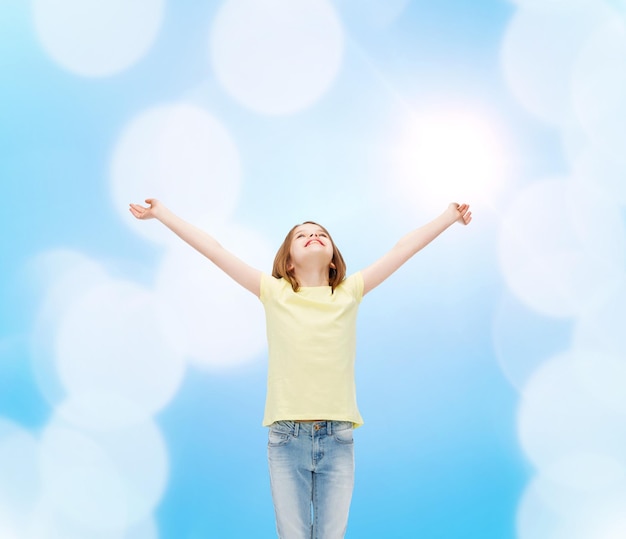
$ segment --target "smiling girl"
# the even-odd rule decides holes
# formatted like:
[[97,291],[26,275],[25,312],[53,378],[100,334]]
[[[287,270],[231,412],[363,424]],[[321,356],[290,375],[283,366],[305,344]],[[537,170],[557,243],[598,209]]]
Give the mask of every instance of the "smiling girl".
[[268,345],[268,370],[267,393],[263,425],[269,427],[268,460],[278,536],[283,539],[339,539],[345,536],[354,480],[354,448],[352,430],[364,423],[357,407],[354,373],[357,310],[362,297],[381,283],[409,259],[454,223],[468,224],[471,220],[469,205],[452,203],[437,218],[404,236],[392,249],[367,268],[346,277],[346,264],[327,230],[319,224],[308,221],[294,227],[288,233],[275,258],[271,276],[253,268],[222,247],[213,237],[175,215],[156,199],[146,199],[148,207],[132,203],[129,210],[138,220],[155,218],[210,260],[243,287],[259,297],[265,309]]

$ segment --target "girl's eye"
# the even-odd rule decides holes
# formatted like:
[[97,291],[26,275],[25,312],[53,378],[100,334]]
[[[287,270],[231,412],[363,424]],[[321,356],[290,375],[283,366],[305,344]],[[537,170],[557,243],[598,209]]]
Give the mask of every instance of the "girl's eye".
[[327,235],[324,233],[320,233],[319,236],[322,237],[327,238]]

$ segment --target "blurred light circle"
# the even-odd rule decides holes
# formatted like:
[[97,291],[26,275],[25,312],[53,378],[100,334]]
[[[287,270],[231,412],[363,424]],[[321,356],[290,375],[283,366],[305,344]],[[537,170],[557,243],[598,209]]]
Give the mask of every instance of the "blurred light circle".
[[615,15],[612,21],[597,29],[587,41],[577,61],[573,75],[572,90],[573,101],[579,120],[594,143],[615,159],[624,159],[624,141],[626,137],[626,74],[624,67],[626,63],[626,22],[623,17]]
[[[575,360],[570,353],[555,357],[547,362],[537,370],[524,389],[518,413],[518,432],[522,447],[535,466],[543,472],[573,453],[599,455],[611,458],[623,463],[626,452],[626,431],[623,427],[625,417],[588,392],[579,379],[575,366]],[[579,474],[588,473],[580,469]]]
[[[611,15],[607,7],[598,2],[579,2],[574,6],[569,0],[560,2],[542,2],[547,9],[520,9],[514,15],[506,31],[501,52],[501,60],[506,79],[514,95],[528,110],[547,123],[558,125],[564,122],[573,112],[571,105],[571,90],[572,70],[587,36],[603,21]],[[528,4],[540,4],[536,1]]]
[[605,405],[619,413],[626,415],[626,358],[623,353],[619,355],[611,355],[600,352],[596,347],[587,349],[576,349],[572,352],[575,365],[575,369],[581,384],[588,392]]
[[125,497],[127,504],[127,522],[131,525],[142,523],[156,511],[158,505],[166,489],[169,475],[169,465],[167,449],[163,435],[153,419],[149,419],[140,423],[117,429],[104,432],[93,432],[92,436],[112,459],[123,480],[125,488]]
[[222,5],[214,21],[211,32],[210,47],[212,63],[219,81],[228,92],[243,105],[257,112],[268,114],[287,114],[306,108],[322,96],[334,81],[341,64],[343,52],[343,29],[332,4],[325,0],[227,0]]
[[572,336],[572,345],[574,350],[593,351],[599,355],[623,359],[625,340],[624,328],[626,328],[626,312],[624,308],[626,300],[626,275],[623,275],[621,286],[616,288],[613,293],[594,309],[587,312],[576,320]]
[[157,524],[155,520],[156,516],[151,516],[151,517],[134,524],[127,529],[126,537],[129,539],[159,539],[160,536]]
[[554,11],[560,9],[567,8],[574,10],[581,8],[590,8],[594,7],[598,8],[605,0],[511,0],[512,3],[516,4],[518,8],[536,11]]
[[[159,296],[161,309],[161,331],[179,352],[186,354],[193,361],[202,365],[220,368],[229,368],[254,359],[265,349],[266,343],[264,315],[260,300],[186,245],[168,251],[161,265],[157,281],[157,292]],[[264,238],[249,230],[240,230],[231,225],[228,232],[212,231],[223,245],[248,263],[261,269],[271,267],[271,253]]]
[[607,198],[622,206],[626,206],[626,157],[623,152],[619,155],[608,152],[603,146],[589,145],[571,160],[575,180],[594,187],[602,191]]
[[615,511],[613,515],[597,526],[593,533],[593,539],[622,539],[626,537],[626,499],[624,499],[620,508]]
[[619,208],[595,190],[565,179],[551,179],[533,183],[521,191],[510,207],[505,211],[499,238],[499,259],[507,285],[518,298],[532,308],[546,315],[564,317],[581,315],[603,301],[615,288],[622,279],[626,246],[625,231]]
[[16,532],[9,528],[9,524],[5,523],[3,518],[0,515],[0,536],[4,539],[20,539]]
[[57,417],[73,428],[87,429],[97,432],[104,432],[127,427],[144,422],[149,415],[144,408],[117,394],[85,388],[84,392],[73,392],[61,403],[57,406],[56,411]]
[[[543,474],[538,474],[526,488],[518,507],[517,518],[517,538],[522,539],[599,539],[608,531],[612,532],[621,528],[620,515],[624,514],[626,489],[624,481],[614,488],[594,492],[581,491],[555,482]],[[616,539],[621,536],[607,535],[606,539]]]
[[[177,392],[186,367],[182,356],[171,348],[160,332],[157,312],[158,308],[155,295],[133,283],[121,281],[114,281],[91,289],[72,304],[61,320],[57,337],[57,364],[60,378],[69,394],[92,392],[113,394],[132,402],[148,416],[163,408]],[[111,407],[108,412],[114,413],[120,409]]]
[[113,198],[116,208],[133,230],[157,242],[180,242],[178,238],[155,222],[137,223],[128,210],[129,203],[143,203],[147,197],[157,198],[192,222],[201,219],[210,219],[214,224],[224,219],[235,209],[240,189],[240,164],[237,149],[229,134],[219,121],[204,109],[191,105],[180,104],[150,109],[134,119],[121,135],[114,151],[111,167],[111,185]]
[[145,520],[155,509],[164,491],[167,482],[168,466],[165,444],[159,431],[152,421],[105,432],[97,432],[72,428],[55,416],[42,432],[40,460],[43,480],[44,504],[53,507],[71,521],[101,531],[118,531]]
[[391,25],[403,14],[410,2],[409,0],[387,0],[383,3],[378,0],[344,0],[337,5],[342,12],[344,20],[349,20],[352,24],[355,21],[361,21],[375,28],[385,28]]
[[161,25],[164,9],[165,0],[136,0],[132,2],[121,0],[33,0],[33,13],[38,36],[47,53],[64,68],[77,74],[89,77],[101,77],[115,74],[131,66],[144,56],[154,42]]
[[18,525],[26,523],[40,495],[41,484],[38,458],[39,444],[32,434],[20,426],[0,417],[0,537],[4,537],[2,526],[3,522],[2,513],[7,512],[11,522]]
[[582,154],[586,152],[587,148],[590,144],[588,136],[578,120],[574,115],[570,115],[567,120],[559,126],[560,144],[564,157],[569,164],[576,162]]
[[419,112],[411,116],[401,139],[393,148],[394,176],[398,184],[398,194],[412,206],[430,211],[443,209],[452,201],[470,201],[475,207],[482,204],[493,205],[498,192],[507,178],[511,156],[506,145],[506,137],[494,120],[487,115],[468,109],[434,107],[428,111]]
[[624,329],[626,325],[626,313],[624,309],[624,301],[626,301],[626,273],[621,285],[606,301],[593,310],[578,318],[574,327],[572,339],[572,346],[575,362],[576,371],[582,385],[599,400],[618,412],[626,414],[626,357],[624,353]]
[[125,528],[129,519],[127,495],[125,481],[112,459],[98,443],[83,433],[57,425],[49,424],[42,433],[41,444],[41,463],[44,500],[71,520],[99,530],[112,530]]
[[495,311],[492,326],[492,332],[494,348],[498,362],[503,372],[509,381],[518,391],[522,390],[535,370],[546,360],[546,348],[550,348],[554,340],[554,328],[552,324],[547,322],[545,317],[529,308],[511,295],[507,293],[502,298]]
[[53,405],[59,402],[65,396],[65,390],[60,380],[56,367],[55,345],[61,321],[65,313],[75,301],[92,288],[108,282],[110,278],[102,266],[83,254],[71,250],[57,249],[40,253],[28,262],[26,272],[30,276],[33,287],[40,290],[41,303],[36,314],[30,341],[31,358],[33,373],[37,384],[43,396]]
[[548,466],[542,468],[542,473],[552,482],[583,495],[593,496],[612,489],[617,486],[622,488],[626,487],[626,459],[595,453],[581,452],[574,446],[570,452]]
[[88,538],[101,539],[130,539],[124,528],[117,529],[105,528],[92,524],[76,521],[61,511],[47,499],[42,499],[36,510],[32,513],[30,521],[25,528],[25,532],[15,539],[84,539]]
[[562,529],[562,518],[555,509],[548,504],[543,494],[545,479],[541,476],[533,478],[531,482],[527,484],[517,508],[516,523],[517,532],[516,537],[519,539],[577,539],[570,535],[566,535]]

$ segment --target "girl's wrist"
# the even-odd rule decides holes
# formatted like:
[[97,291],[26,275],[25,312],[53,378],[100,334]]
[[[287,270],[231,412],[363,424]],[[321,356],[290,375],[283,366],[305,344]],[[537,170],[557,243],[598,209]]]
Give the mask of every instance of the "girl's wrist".
[[449,226],[450,226],[456,222],[458,218],[459,217],[458,212],[455,207],[451,206],[449,206],[444,213],[445,218],[448,225]]

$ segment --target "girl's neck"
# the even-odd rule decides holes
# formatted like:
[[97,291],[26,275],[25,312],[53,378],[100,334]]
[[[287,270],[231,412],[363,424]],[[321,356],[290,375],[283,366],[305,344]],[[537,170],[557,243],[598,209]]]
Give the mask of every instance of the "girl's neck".
[[301,287],[307,287],[330,286],[328,273],[329,273],[328,268],[294,268],[294,274],[298,282]]

